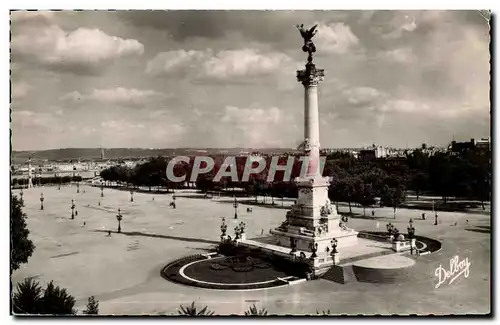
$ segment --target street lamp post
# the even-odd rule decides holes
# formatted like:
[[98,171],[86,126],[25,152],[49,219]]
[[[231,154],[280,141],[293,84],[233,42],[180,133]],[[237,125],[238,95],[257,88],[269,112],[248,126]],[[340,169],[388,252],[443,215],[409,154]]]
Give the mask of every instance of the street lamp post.
[[241,230],[239,226],[238,225],[234,228],[235,234],[235,240],[241,239],[240,238]]
[[236,200],[235,196],[234,199],[234,201],[233,206],[235,210],[234,219],[237,219],[238,217],[237,213],[238,203]]
[[291,251],[290,253],[292,254],[296,252],[296,242],[294,238],[290,237],[290,241]]
[[121,233],[121,221],[123,217],[121,214],[120,209],[119,207],[118,211],[118,215],[117,213],[116,218],[118,222],[118,228],[117,232],[120,233]]
[[226,235],[227,228],[227,224],[225,223],[225,219],[223,216],[222,221],[222,223],[220,228],[221,230],[221,242],[223,241]]
[[334,237],[331,241],[332,249],[330,254],[331,254],[333,262],[334,267],[336,264],[335,258],[337,253],[339,252],[337,250],[338,240],[335,238]]
[[130,191],[130,196],[131,194],[130,201],[130,202],[134,202],[134,200],[133,196],[134,192],[132,191]]
[[71,208],[72,212],[71,215],[71,219],[74,219],[74,212],[75,206],[73,198],[72,201]]
[[77,181],[77,193],[80,193],[79,181]]
[[410,242],[410,247],[411,255],[413,255],[413,247],[412,243],[414,236],[415,232],[415,228],[413,226],[411,218],[410,220],[410,224],[408,228],[407,229],[408,235]]
[[435,215],[435,220],[434,225],[438,225],[438,214],[436,210]]
[[103,190],[103,183],[101,180],[101,197],[104,197]]
[[41,204],[41,208],[39,209],[44,210],[44,205],[43,204],[44,200],[43,193],[41,193],[40,200]]

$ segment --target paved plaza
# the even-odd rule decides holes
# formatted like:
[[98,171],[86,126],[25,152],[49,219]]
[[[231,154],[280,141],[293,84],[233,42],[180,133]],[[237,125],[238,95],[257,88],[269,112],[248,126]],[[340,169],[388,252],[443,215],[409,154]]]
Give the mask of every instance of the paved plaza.
[[[27,277],[34,277],[44,284],[51,280],[68,290],[77,300],[76,308],[83,310],[89,296],[94,295],[99,302],[100,314],[175,314],[179,305],[194,302],[200,305],[206,305],[217,314],[241,314],[253,304],[267,308],[270,314],[315,314],[317,310],[329,310],[333,314],[443,314],[488,313],[490,304],[490,216],[483,214],[439,212],[439,225],[434,227],[434,216],[428,211],[426,221],[419,219],[422,211],[401,209],[397,211],[397,218],[393,220],[391,208],[376,209],[376,218],[349,218],[349,227],[358,230],[385,231],[385,224],[389,221],[405,233],[409,217],[413,218],[417,234],[442,241],[442,249],[430,255],[413,257],[419,276],[409,282],[390,284],[350,283],[344,285],[324,280],[308,281],[291,286],[264,290],[231,292],[189,287],[170,282],[160,277],[160,271],[168,262],[186,255],[203,253],[217,244],[220,236],[221,217],[225,217],[230,236],[237,224],[244,220],[248,238],[259,237],[284,221],[286,210],[255,206],[248,213],[243,203],[238,208],[238,220],[233,219],[234,209],[231,201],[183,197],[182,193],[177,193],[177,209],[170,208],[172,194],[134,193],[134,202],[130,202],[130,192],[104,188],[104,197],[100,198],[101,189],[82,185],[78,194],[75,186],[34,188],[24,190],[25,211],[31,238],[36,246],[33,256],[12,276],[15,283]],[[445,283],[436,289],[435,269],[441,265],[448,270],[450,261],[456,254],[461,259],[468,258],[471,264],[469,277],[461,276],[451,284]],[[119,207],[123,216],[121,234],[117,234],[116,215]],[[71,199],[74,199],[78,215],[71,221]],[[40,195],[43,191],[45,210],[40,210]],[[362,209],[353,208],[353,212],[362,214]],[[348,207],[340,207],[341,212],[348,211]]]

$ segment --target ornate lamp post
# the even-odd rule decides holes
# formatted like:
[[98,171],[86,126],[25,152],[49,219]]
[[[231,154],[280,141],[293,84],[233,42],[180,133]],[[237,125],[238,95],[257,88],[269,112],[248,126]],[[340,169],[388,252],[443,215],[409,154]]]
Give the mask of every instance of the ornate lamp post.
[[227,228],[227,224],[225,223],[225,219],[223,216],[222,221],[222,223],[220,228],[221,230],[221,242],[223,241],[226,235]]
[[121,221],[123,217],[121,214],[120,209],[119,207],[118,211],[118,215],[117,213],[116,218],[118,222],[118,228],[117,232],[120,233],[121,233]]
[[392,223],[389,222],[386,226],[388,234],[390,235],[388,236],[392,235],[393,229],[394,231],[394,225],[393,227]]
[[398,229],[394,227],[393,230],[393,234],[395,242],[396,241],[398,241],[398,236],[399,238],[400,233]]
[[295,238],[290,238],[291,253],[290,251],[291,255],[292,254],[296,252],[296,243],[294,239]]
[[130,196],[131,194],[130,201],[130,202],[134,202],[134,200],[133,196],[134,192],[132,191],[130,191]]
[[408,237],[410,241],[410,247],[411,255],[413,255],[413,246],[412,244],[415,233],[415,228],[414,228],[412,223],[412,219],[410,219],[410,223],[408,229],[407,227]]
[[243,240],[244,239],[243,236],[245,233],[245,229],[246,225],[242,220],[242,222],[240,222],[239,226],[240,232],[240,236]]
[[318,243],[311,243],[309,246],[312,252],[311,257],[312,258],[318,257],[316,253],[318,249]]
[[24,194],[22,189],[21,188],[20,195],[20,203],[23,208],[24,206],[24,201],[23,196]]
[[44,200],[43,193],[41,193],[40,199],[41,205],[40,210],[44,210],[44,208],[43,204]]
[[104,197],[103,190],[103,181],[101,181],[101,197]]
[[436,210],[435,215],[435,220],[434,225],[438,225],[438,214]]
[[71,211],[72,209],[71,218],[72,219],[74,219],[75,214],[74,213],[75,206],[74,201],[72,198]]
[[234,201],[233,206],[235,210],[234,219],[237,219],[238,217],[237,213],[238,203],[236,200],[235,196],[234,199]]
[[334,267],[336,265],[336,261],[335,258],[337,253],[339,252],[337,250],[338,240],[335,238],[334,237],[331,241],[332,249],[330,253],[332,257]]
[[235,234],[235,240],[241,239],[240,238],[240,231],[241,231],[239,226],[237,226],[234,228]]
[[77,193],[80,193],[79,181],[77,181]]

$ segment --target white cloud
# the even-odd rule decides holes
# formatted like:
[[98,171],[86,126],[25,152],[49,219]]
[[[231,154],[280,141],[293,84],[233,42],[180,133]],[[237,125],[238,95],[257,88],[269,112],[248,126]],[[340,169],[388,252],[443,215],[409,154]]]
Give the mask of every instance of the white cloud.
[[211,56],[212,51],[209,49],[205,51],[188,50],[190,51],[180,50],[158,53],[153,59],[149,61],[146,67],[146,73],[153,75],[169,74],[184,71],[189,68],[195,68],[209,56]]
[[313,40],[317,43],[317,47],[320,48],[322,53],[326,53],[339,54],[347,53],[352,47],[359,44],[359,40],[357,36],[352,32],[349,26],[342,23],[335,23],[327,25],[318,24],[318,32]]
[[290,57],[283,53],[273,52],[264,54],[254,49],[241,49],[243,50],[226,51],[222,51],[202,64],[203,72],[206,76],[221,79],[225,79],[233,77],[255,76],[268,75],[275,72],[291,61]]
[[119,37],[111,36],[98,29],[79,28],[71,32],[66,32],[56,25],[52,25],[46,28],[32,28],[26,29],[12,37],[11,47],[14,55],[18,54],[42,64],[54,66],[60,65],[65,66],[77,65],[78,66],[94,68],[100,64],[120,58],[120,57],[142,55],[144,51],[144,46],[136,40],[132,39],[124,39]]
[[33,24],[40,23],[50,23],[54,20],[55,12],[51,11],[46,11],[39,10],[35,11],[12,11],[10,16],[12,24],[35,23]]
[[226,137],[230,135],[233,137],[241,134],[238,145],[250,147],[259,147],[284,146],[283,140],[290,143],[294,140],[289,138],[289,131],[295,127],[293,116],[276,107],[272,107],[267,109],[261,108],[240,108],[233,106],[227,106],[221,119],[224,124],[224,130],[227,132]]
[[386,102],[380,109],[381,111],[386,112],[412,113],[423,113],[427,112],[431,109],[427,104],[419,102],[407,100],[391,99]]
[[412,32],[416,29],[418,25],[417,26],[415,15],[409,13],[408,15],[402,14],[395,14],[395,15],[390,25],[393,29],[392,31],[386,34],[382,35],[382,38],[390,39],[394,39],[399,38],[403,36],[405,32],[407,33]]
[[411,63],[417,61],[417,59],[413,52],[414,51],[410,48],[397,48],[399,49],[390,50],[383,52],[379,53],[378,56],[380,58],[389,61],[401,63]]
[[378,99],[385,96],[385,94],[374,88],[370,87],[355,87],[357,88],[352,88],[344,90],[343,93],[346,97],[348,102],[352,104],[369,104]]
[[12,85],[12,99],[21,99],[25,97],[28,93],[31,88],[32,88],[31,85],[25,82],[13,82]]
[[151,75],[174,74],[184,74],[194,78],[227,79],[233,78],[263,76],[268,75],[282,69],[284,65],[288,64],[292,61],[290,57],[283,53],[275,52],[263,52],[253,49],[244,49],[238,50],[222,51],[215,53],[210,49],[202,51],[189,51],[181,50],[159,53],[147,64],[146,73]]
[[[183,137],[187,131],[185,127],[175,119],[171,120],[162,120],[152,125],[148,123],[147,132],[145,123],[140,123],[123,119],[118,119],[116,120],[108,120],[101,122],[100,135],[106,138],[110,138],[110,140],[115,146],[119,143],[122,146],[126,146],[130,143],[144,147],[148,147],[148,144],[152,144],[163,147],[172,144],[179,144]],[[146,132],[147,137],[144,136]]]
[[44,112],[36,112],[25,110],[21,110],[17,111],[12,111],[12,121],[11,126],[13,130],[13,134],[17,134],[23,132],[30,135],[40,133],[44,134],[51,133],[56,133],[61,131],[63,126],[59,123],[59,119],[50,113]]
[[101,122],[101,127],[109,129],[120,130],[124,132],[127,132],[131,130],[129,129],[135,129],[139,128],[141,129],[145,127],[144,124],[136,123],[129,122],[122,119],[123,120],[110,120]]
[[70,100],[75,102],[94,101],[105,103],[121,105],[129,105],[136,106],[145,104],[148,101],[154,98],[165,98],[169,96],[152,90],[126,89],[128,88],[116,87],[118,88],[100,89],[93,89],[87,94],[82,94],[78,91],[74,91],[62,96],[60,100]]

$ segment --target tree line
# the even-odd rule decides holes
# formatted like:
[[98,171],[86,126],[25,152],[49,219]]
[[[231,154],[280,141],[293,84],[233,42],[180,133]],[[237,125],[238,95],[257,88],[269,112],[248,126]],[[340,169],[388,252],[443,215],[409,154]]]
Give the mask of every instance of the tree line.
[[[397,208],[404,200],[410,190],[418,197],[423,194],[441,196],[445,204],[449,198],[485,201],[489,201],[491,194],[491,151],[477,150],[465,150],[461,152],[440,152],[430,155],[421,150],[416,150],[403,157],[395,158],[385,158],[368,161],[357,159],[350,153],[342,152],[333,153],[327,156],[322,175],[332,178],[328,195],[333,202],[355,203],[366,208],[378,201],[382,205]],[[196,188],[203,192],[222,191],[232,188],[241,188],[248,196],[298,197],[298,189],[293,181],[285,180],[285,171],[277,171],[272,181],[267,181],[271,162],[271,156],[264,156],[266,167],[259,173],[251,174],[247,182],[241,181],[245,168],[247,157],[237,157],[235,166],[239,181],[233,180],[225,175],[219,181],[213,181],[223,164],[225,156],[212,156],[215,162],[214,168],[209,172],[198,176],[196,180]],[[122,165],[111,167],[102,171],[100,176],[106,181],[119,182],[129,186],[145,186],[151,188],[181,188],[183,184],[173,182],[166,177],[166,167],[172,157],[154,157],[147,162],[131,168]],[[193,156],[189,163],[179,162],[174,166],[174,176],[186,175],[186,179],[190,179],[194,161]],[[302,164],[299,156],[295,156],[291,176],[292,180],[300,175]],[[284,156],[279,158],[278,165],[285,165],[289,156]],[[258,162],[254,162],[251,167],[256,167]]]
[[[84,179],[80,176],[54,176],[52,177],[36,177],[32,178],[32,183],[40,185],[50,185],[67,184],[73,182],[80,182]],[[11,181],[11,186],[15,187],[20,186],[28,186],[28,178],[13,178]]]

